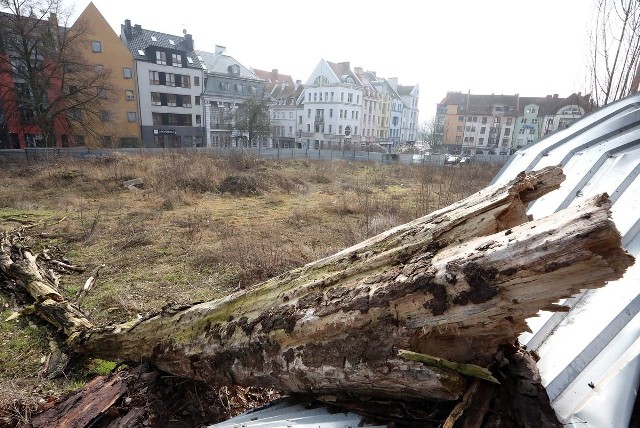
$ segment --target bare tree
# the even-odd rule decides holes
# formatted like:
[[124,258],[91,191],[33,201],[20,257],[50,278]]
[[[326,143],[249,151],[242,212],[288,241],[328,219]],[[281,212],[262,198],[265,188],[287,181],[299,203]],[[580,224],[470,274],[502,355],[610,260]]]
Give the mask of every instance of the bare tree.
[[0,74],[9,77],[0,80],[0,97],[4,102],[5,116],[23,130],[29,129],[41,135],[40,143],[45,146],[56,146],[56,134],[73,134],[75,130],[82,129],[90,133],[97,121],[103,122],[110,120],[107,109],[110,93],[110,70],[89,63],[81,53],[80,44],[91,42],[86,37],[88,28],[83,22],[70,27],[66,25],[70,13],[63,9],[61,0],[0,0]]
[[435,152],[439,152],[444,143],[445,133],[445,118],[443,117],[439,118],[437,115],[432,118],[421,125],[420,129],[421,139],[429,144],[431,151]]
[[634,78],[637,80],[640,69],[640,1],[636,0],[596,0],[593,30],[589,34],[591,47],[589,62],[590,84],[594,101],[599,107],[628,95],[634,91]]
[[262,140],[272,135],[272,125],[270,119],[268,102],[266,98],[258,98],[252,97],[247,99],[234,111],[234,130],[237,135],[243,137],[249,147],[256,145],[260,145]]

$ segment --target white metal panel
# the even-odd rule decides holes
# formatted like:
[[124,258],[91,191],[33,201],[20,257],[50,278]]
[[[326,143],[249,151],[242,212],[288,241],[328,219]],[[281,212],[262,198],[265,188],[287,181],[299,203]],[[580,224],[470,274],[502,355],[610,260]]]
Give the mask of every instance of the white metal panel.
[[[602,289],[588,291],[562,302],[572,309],[567,313],[540,312],[538,317],[527,320],[532,332],[521,335],[520,341],[538,352],[541,357],[538,364],[542,379],[558,417],[567,426],[597,428],[622,427],[628,424],[638,390],[640,369],[640,266],[634,264],[622,279],[610,283]],[[572,204],[579,203],[589,196],[607,192],[612,200],[612,218],[623,237],[623,245],[630,254],[640,258],[640,95],[636,95],[607,106],[580,120],[567,129],[553,135],[528,148],[521,154],[516,153],[492,182],[503,183],[513,179],[519,172],[539,169],[545,166],[560,164],[567,178],[559,189],[531,204],[527,212],[537,218],[543,217]]]

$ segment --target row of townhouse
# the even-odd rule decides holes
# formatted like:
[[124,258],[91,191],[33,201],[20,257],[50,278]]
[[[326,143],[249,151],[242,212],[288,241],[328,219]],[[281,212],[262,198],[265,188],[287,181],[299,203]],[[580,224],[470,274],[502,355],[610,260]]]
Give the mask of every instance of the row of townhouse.
[[560,97],[556,94],[543,97],[522,97],[518,94],[512,95],[480,95],[458,92],[449,92],[437,106],[436,122],[444,150],[451,153],[472,154],[507,154],[533,143],[551,132],[568,127],[572,123],[595,108],[589,95],[573,94],[565,98]]
[[[305,84],[279,72],[249,69],[227,54],[224,46],[216,46],[213,52],[196,49],[193,36],[185,31],[179,36],[150,30],[125,20],[118,36],[93,3],[89,3],[76,22],[90,29],[82,50],[84,57],[97,68],[109,68],[112,81],[109,107],[101,113],[102,122],[94,125],[94,133],[75,129],[59,141],[79,145],[102,146],[185,147],[195,146],[230,147],[244,146],[318,148],[351,143],[393,145],[417,140],[419,87],[415,86],[400,86],[397,78],[383,79],[360,68],[351,69],[349,62],[333,63],[322,59]],[[247,131],[237,126],[238,113],[250,102],[258,102],[268,107],[270,129],[256,138],[248,138]],[[22,148],[29,145],[19,123],[14,123],[6,133],[12,137],[3,147]]]

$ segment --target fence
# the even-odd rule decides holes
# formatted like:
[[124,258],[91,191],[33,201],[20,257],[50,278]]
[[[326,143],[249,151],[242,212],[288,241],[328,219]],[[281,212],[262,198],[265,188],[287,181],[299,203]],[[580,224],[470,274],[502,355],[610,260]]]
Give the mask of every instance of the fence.
[[[307,149],[261,148],[183,148],[179,149],[145,148],[101,149],[77,148],[31,148],[19,150],[12,149],[6,150],[0,150],[0,159],[7,162],[25,160],[29,162],[62,157],[70,157],[78,159],[94,159],[111,157],[114,152],[133,154],[160,154],[168,152],[174,152],[212,154],[223,156],[240,153],[248,153],[270,159],[294,159],[359,161],[385,163],[420,164],[444,165],[447,155],[435,154],[422,155],[412,154],[382,153],[378,152],[357,150],[329,150]],[[504,165],[509,157],[505,155],[474,155],[469,158],[469,163],[485,163],[497,165]]]

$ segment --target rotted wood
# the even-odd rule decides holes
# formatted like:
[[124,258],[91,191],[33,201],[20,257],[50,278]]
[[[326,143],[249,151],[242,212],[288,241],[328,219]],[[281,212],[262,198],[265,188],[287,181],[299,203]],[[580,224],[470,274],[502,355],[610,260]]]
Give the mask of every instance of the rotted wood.
[[78,308],[64,297],[45,277],[45,270],[40,268],[36,261],[36,256],[30,251],[21,247],[17,236],[5,232],[0,238],[0,272],[7,278],[12,280],[31,296],[34,301],[35,314],[57,328],[67,339],[67,343],[74,342],[80,333],[93,327],[93,325]]
[[605,195],[554,215],[526,223],[525,206],[529,201],[557,187],[563,176],[558,168],[550,168],[529,175],[523,174],[508,186],[489,188],[447,208],[391,230],[344,251],[225,298],[143,320],[131,327],[89,330],[77,344],[77,350],[102,358],[120,361],[150,361],[169,373],[222,384],[258,385],[291,392],[326,394],[342,391],[360,395],[408,399],[456,400],[467,390],[468,378],[464,373],[407,360],[397,355],[399,348],[463,364],[489,367],[499,346],[513,343],[521,332],[527,330],[525,319],[536,315],[539,309],[578,292],[580,288],[595,288],[620,277],[634,260],[620,248],[620,237],[609,215],[610,203]]

